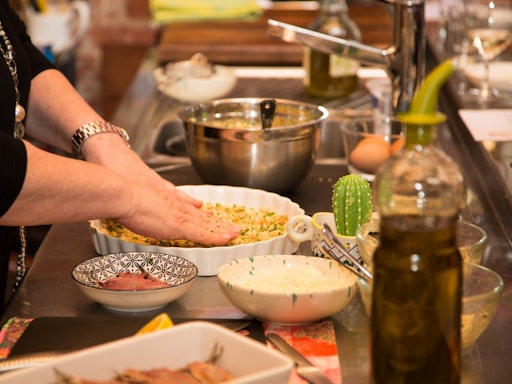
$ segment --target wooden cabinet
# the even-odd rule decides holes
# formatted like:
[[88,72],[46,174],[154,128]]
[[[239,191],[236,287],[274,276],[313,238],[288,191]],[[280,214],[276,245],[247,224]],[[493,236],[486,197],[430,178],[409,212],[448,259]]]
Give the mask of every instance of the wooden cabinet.
[[[266,36],[267,20],[271,18],[299,26],[306,27],[317,14],[317,3],[312,1],[292,2],[278,2],[270,9],[266,10],[258,20],[248,21],[176,22],[142,34],[134,28],[135,32],[123,31],[129,26],[125,22],[121,31],[112,31],[107,28],[97,32],[97,36],[102,42],[102,102],[103,114],[108,118],[115,111],[122,96],[131,82],[144,56],[155,40],[157,59],[160,63],[172,61],[187,60],[196,52],[202,52],[214,63],[232,65],[275,65],[280,66],[301,64],[303,47],[271,39]],[[364,43],[382,47],[390,45],[392,38],[392,13],[390,7],[371,0],[348,0],[349,13],[361,30]],[[129,43],[119,36],[133,35]],[[133,40],[136,35],[140,40]]]
[[150,45],[141,43],[129,45],[124,44],[120,45],[112,43],[106,43],[103,47],[102,71],[101,75],[102,93],[102,101],[103,117],[110,118],[117,109],[120,101],[133,80],[144,58],[148,52]]
[[[250,21],[242,21],[173,23],[163,27],[158,43],[157,60],[163,62],[185,60],[191,57],[195,52],[202,52],[214,63],[234,65],[301,65],[303,47],[271,39],[265,35],[268,19],[273,19],[300,26],[305,27],[313,20],[317,13],[317,9],[293,9],[277,6],[266,11],[258,20]],[[349,13],[361,30],[364,43],[384,47],[390,45],[392,38],[392,15],[389,7],[372,2],[368,3],[349,3]]]

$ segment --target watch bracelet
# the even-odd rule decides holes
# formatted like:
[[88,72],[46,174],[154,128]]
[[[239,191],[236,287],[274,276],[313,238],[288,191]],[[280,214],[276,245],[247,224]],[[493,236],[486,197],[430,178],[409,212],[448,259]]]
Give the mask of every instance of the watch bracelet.
[[75,132],[72,137],[72,145],[71,145],[73,154],[79,159],[84,159],[82,151],[83,146],[86,140],[92,136],[102,133],[115,133],[122,137],[127,145],[129,142],[129,136],[126,131],[122,128],[105,121],[99,121],[95,122],[91,122],[83,125],[78,129]]

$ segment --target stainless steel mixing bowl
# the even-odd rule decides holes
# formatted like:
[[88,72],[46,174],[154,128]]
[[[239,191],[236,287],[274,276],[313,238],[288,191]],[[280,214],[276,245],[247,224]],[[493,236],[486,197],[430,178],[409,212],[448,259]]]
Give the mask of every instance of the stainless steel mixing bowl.
[[290,100],[276,99],[276,107],[272,127],[262,129],[260,103],[266,99],[258,98],[234,98],[202,103],[185,107],[178,112],[178,116],[184,123],[188,153],[195,169],[204,182],[210,184],[222,184],[262,189],[279,193],[291,192],[306,176],[314,163],[320,139],[320,130],[322,123],[328,116],[328,111],[320,106]]

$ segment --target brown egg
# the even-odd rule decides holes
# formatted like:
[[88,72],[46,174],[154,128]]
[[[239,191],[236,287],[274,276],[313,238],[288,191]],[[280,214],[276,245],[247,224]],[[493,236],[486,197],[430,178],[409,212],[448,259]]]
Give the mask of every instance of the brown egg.
[[374,173],[381,164],[391,156],[391,145],[381,137],[369,137],[360,141],[353,149],[349,157],[349,161],[353,166],[361,171],[368,173]]
[[405,143],[405,138],[402,136],[395,140],[391,145],[391,154],[393,154],[402,148]]

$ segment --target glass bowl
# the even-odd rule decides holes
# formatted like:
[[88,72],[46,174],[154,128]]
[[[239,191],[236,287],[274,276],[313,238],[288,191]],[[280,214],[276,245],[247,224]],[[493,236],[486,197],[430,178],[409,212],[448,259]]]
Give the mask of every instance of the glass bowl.
[[396,120],[385,121],[374,117],[357,117],[344,119],[340,124],[343,139],[345,152],[347,157],[348,169],[350,173],[358,174],[371,182],[373,179],[378,167],[402,147],[405,141],[403,133],[404,128],[403,123]]
[[[484,254],[488,239],[487,232],[477,225],[462,220],[457,221],[457,246],[463,261],[475,264],[480,264]],[[364,265],[371,269],[373,254],[379,243],[379,225],[380,223],[378,218],[373,217],[371,221],[360,226],[356,232],[356,241],[360,255],[363,261]]]
[[[468,351],[474,343],[482,334],[488,326],[496,312],[498,303],[503,289],[503,280],[497,273],[483,266],[465,262],[463,264],[463,290],[462,305],[461,328],[461,345],[463,353]],[[364,308],[367,315],[371,317],[371,299],[372,291],[371,283],[360,278],[358,280],[359,290]]]

